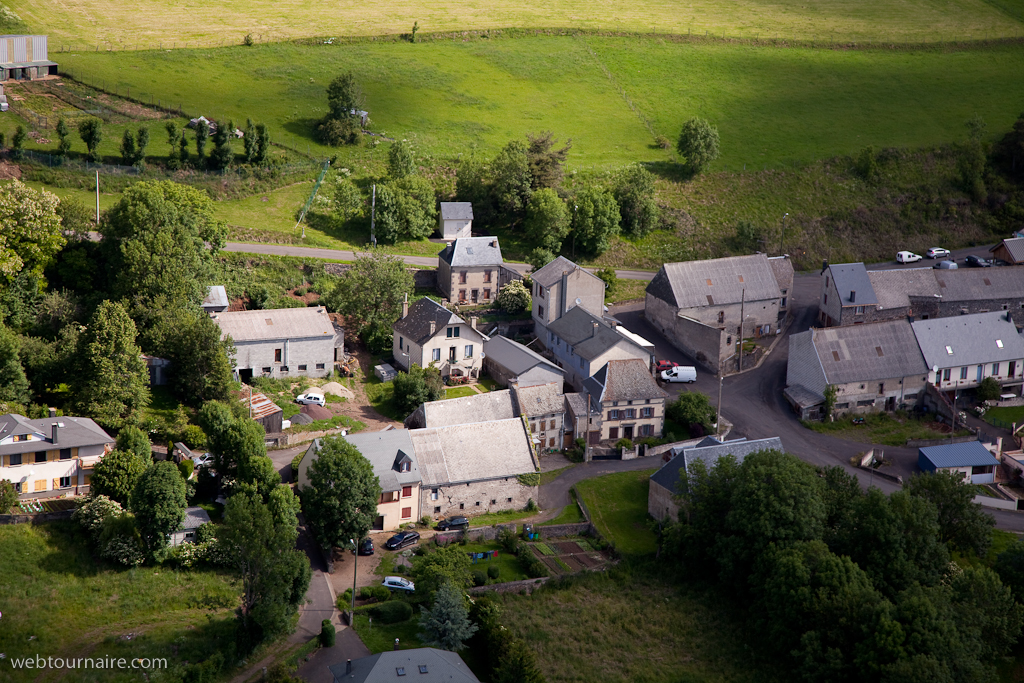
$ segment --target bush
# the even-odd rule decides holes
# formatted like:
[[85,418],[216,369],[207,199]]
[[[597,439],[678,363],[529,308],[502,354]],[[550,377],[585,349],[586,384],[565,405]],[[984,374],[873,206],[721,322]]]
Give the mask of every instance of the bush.
[[267,305],[270,301],[273,294],[269,287],[263,284],[257,284],[249,288],[246,293],[250,301],[250,305],[252,309],[262,310],[267,308]]
[[473,571],[473,582],[475,586],[482,586],[486,585],[487,581],[487,575],[484,571],[478,570]]
[[623,438],[616,442],[615,447],[617,449],[623,449],[621,448],[629,449],[633,449],[633,442],[627,438]]
[[317,135],[320,142],[328,146],[337,147],[346,144],[357,144],[359,137],[359,131],[353,118],[346,117],[341,119],[328,118],[322,121],[317,128]]
[[370,597],[379,602],[387,602],[391,597],[391,592],[387,587],[380,585],[370,587]]
[[322,626],[319,638],[321,647],[328,648],[334,646],[336,635],[336,630],[330,619],[324,619],[322,622]]
[[500,289],[496,298],[496,302],[501,309],[513,315],[524,312],[530,309],[532,304],[531,295],[521,280],[513,280]]
[[202,428],[197,425],[190,424],[183,429],[182,440],[190,449],[202,450],[208,447],[207,437]]
[[194,469],[194,464],[192,460],[184,459],[176,465],[183,480],[188,481],[192,476]]
[[489,566],[487,570],[487,576],[491,579],[498,579],[500,574],[500,569],[499,565],[494,564]]
[[412,617],[413,611],[411,605],[407,602],[396,600],[382,603],[371,610],[371,615],[384,624],[391,624],[401,622],[407,620]]
[[524,562],[526,573],[529,578],[540,578],[549,576],[550,574],[545,564],[530,553],[529,560]]
[[976,392],[977,399],[980,401],[997,400],[1002,392],[1001,386],[998,381],[991,377],[985,377],[978,386]]
[[94,540],[98,539],[103,530],[105,520],[109,517],[120,517],[124,512],[121,505],[116,501],[102,495],[95,495],[82,500],[72,515],[72,520],[80,524]]
[[375,587],[364,587],[359,589],[358,597],[362,600],[369,600],[373,598],[372,589]]
[[512,554],[516,554],[517,547],[519,543],[519,538],[515,531],[510,528],[505,528],[500,531],[497,538],[498,543],[505,552]]

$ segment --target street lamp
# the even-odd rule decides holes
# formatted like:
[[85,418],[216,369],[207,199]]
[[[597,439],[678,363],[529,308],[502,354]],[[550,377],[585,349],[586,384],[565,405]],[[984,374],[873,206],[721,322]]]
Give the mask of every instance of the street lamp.
[[353,551],[355,559],[354,562],[353,585],[351,600],[351,605],[348,622],[350,627],[354,625],[354,605],[356,592],[358,557],[358,546],[354,539],[350,539],[350,542],[353,546]]
[[720,369],[720,382],[719,387],[717,408],[716,425],[716,436],[720,436],[722,431],[721,420],[722,390],[724,382],[724,374],[722,374]]
[[785,253],[784,250],[785,232],[786,224],[786,220],[789,215],[787,211],[784,215],[782,219],[782,229],[780,247],[780,255]]

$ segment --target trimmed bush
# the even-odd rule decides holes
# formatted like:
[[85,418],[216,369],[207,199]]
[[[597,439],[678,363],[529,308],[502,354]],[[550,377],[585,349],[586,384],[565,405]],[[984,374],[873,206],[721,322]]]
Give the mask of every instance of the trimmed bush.
[[373,598],[372,589],[374,587],[364,587],[359,589],[358,598],[364,600],[368,600]]
[[320,646],[326,648],[332,647],[335,643],[336,634],[336,630],[329,618],[322,621],[322,626],[319,639],[320,639]]
[[382,603],[374,608],[371,612],[372,616],[378,619],[381,623],[390,624],[401,622],[410,619],[413,613],[412,607],[407,602],[396,600]]
[[487,576],[491,579],[498,579],[500,574],[500,566],[496,565],[490,565],[487,570]]
[[482,586],[486,585],[487,581],[487,574],[483,571],[479,570],[475,570],[472,575],[473,577],[473,581],[475,586]]
[[379,602],[383,602],[388,601],[391,597],[391,592],[387,587],[380,585],[371,587],[370,593],[372,598]]

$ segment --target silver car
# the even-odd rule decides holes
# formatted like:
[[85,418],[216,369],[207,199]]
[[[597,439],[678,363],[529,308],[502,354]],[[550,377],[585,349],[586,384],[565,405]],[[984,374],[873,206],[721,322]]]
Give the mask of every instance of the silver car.
[[413,582],[402,577],[394,576],[387,576],[382,582],[383,586],[392,590],[404,591],[410,593],[415,592],[415,586]]

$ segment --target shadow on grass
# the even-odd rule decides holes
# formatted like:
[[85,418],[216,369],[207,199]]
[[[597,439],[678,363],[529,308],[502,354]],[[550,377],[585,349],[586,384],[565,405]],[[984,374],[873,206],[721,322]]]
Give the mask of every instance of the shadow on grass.
[[643,164],[652,173],[666,180],[674,182],[684,182],[692,180],[696,174],[682,164],[671,161],[654,161]]

